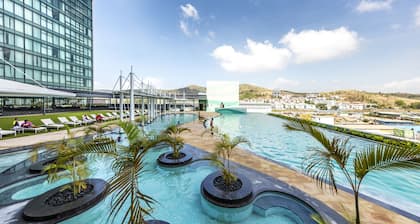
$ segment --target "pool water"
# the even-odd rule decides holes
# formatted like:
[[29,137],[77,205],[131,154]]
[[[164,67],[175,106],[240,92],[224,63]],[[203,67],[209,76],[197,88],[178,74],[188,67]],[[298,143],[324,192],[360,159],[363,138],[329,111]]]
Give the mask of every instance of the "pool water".
[[[160,154],[171,149],[166,147],[158,149],[152,150],[145,157],[145,172],[139,179],[141,191],[154,198],[158,202],[153,205],[152,216],[147,219],[158,219],[167,221],[172,224],[183,223],[212,224],[223,223],[212,218],[204,213],[201,204],[200,186],[202,181],[206,176],[215,171],[214,167],[205,165],[194,168],[190,166],[172,169],[165,169],[161,168],[157,165],[156,160]],[[92,208],[76,216],[61,222],[67,224],[75,224],[84,223],[99,224],[106,223],[110,209],[110,206],[113,199],[111,195]],[[281,223],[300,224],[301,222],[296,215],[296,219],[292,218],[294,213],[286,209],[284,209],[260,215],[256,211],[239,223],[250,224]],[[69,182],[71,180],[65,179],[51,184],[46,181],[39,181],[33,185],[18,191],[11,196],[16,200],[26,199],[43,193],[61,184]],[[91,178],[97,178],[108,179],[114,174],[109,165],[113,160],[110,158],[101,158],[87,157],[88,161]],[[194,120],[197,117],[188,113],[183,115],[176,115],[166,116],[159,118],[153,123],[145,127],[146,131],[160,132],[169,125],[179,123],[186,123]],[[6,158],[14,160],[13,164],[22,161],[30,156],[30,152],[20,152]],[[120,223],[123,215],[121,211],[113,223]],[[113,132],[110,137],[117,138],[118,134]],[[128,144],[123,136],[123,141],[119,144]],[[0,155],[0,165],[4,158]],[[7,188],[13,187],[13,184]]]
[[[210,224],[223,223],[204,214],[201,204],[200,184],[204,178],[216,170],[211,166],[201,166],[197,168],[186,167],[171,169],[162,169],[157,165],[156,160],[161,153],[170,149],[165,148],[158,150],[154,150],[147,154],[145,158],[145,169],[148,171],[139,179],[140,185],[140,190],[155,199],[157,203],[153,205],[153,210],[152,212],[153,218],[167,221],[173,224],[189,223],[200,224]],[[106,223],[107,217],[112,199],[111,195],[97,205],[84,213],[62,222],[64,224],[95,223]],[[291,211],[287,211],[273,213],[264,217],[254,213],[245,220],[240,222],[246,224],[281,223],[300,223],[290,219],[290,215],[283,215]],[[123,214],[117,217],[114,223],[120,223]],[[95,163],[93,163],[91,168],[95,168]],[[100,160],[96,162],[102,163]]]
[[[223,132],[235,136],[241,135],[249,139],[252,145],[249,148],[246,144],[241,146],[260,156],[268,158],[298,171],[302,172],[303,168],[302,163],[309,155],[310,149],[322,146],[306,133],[289,131],[282,126],[286,121],[282,119],[263,114],[257,114],[249,113],[247,114],[225,114],[215,119],[215,125]],[[418,171],[406,171],[398,170],[389,172],[372,172],[364,179],[361,188],[362,193],[378,200],[416,215],[420,215],[420,176]],[[361,150],[373,142],[354,137],[350,137],[350,143],[355,147],[354,151]],[[339,172],[337,172],[338,183],[343,186],[349,187],[344,176]],[[349,136],[333,132],[326,131],[328,136],[336,136],[349,137]]]

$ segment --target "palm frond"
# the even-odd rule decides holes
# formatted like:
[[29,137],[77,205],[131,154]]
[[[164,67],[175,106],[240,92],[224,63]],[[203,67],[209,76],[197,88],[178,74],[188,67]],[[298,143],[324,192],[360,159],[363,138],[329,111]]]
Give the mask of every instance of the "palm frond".
[[120,123],[119,121],[119,125],[123,130],[126,135],[130,143],[130,144],[135,143],[141,136],[142,131],[141,131],[137,125],[131,122],[125,122],[121,121]]
[[337,192],[337,187],[335,177],[335,171],[334,164],[333,160],[328,151],[320,149],[315,149],[311,155],[305,160],[305,165],[304,172],[315,180],[316,184],[322,189],[327,187],[333,192]]
[[369,172],[374,171],[396,170],[399,169],[420,169],[420,149],[416,148],[403,148],[393,145],[376,144],[378,145],[370,145],[366,150],[356,153],[356,157],[354,161],[354,167],[357,178],[361,181]]

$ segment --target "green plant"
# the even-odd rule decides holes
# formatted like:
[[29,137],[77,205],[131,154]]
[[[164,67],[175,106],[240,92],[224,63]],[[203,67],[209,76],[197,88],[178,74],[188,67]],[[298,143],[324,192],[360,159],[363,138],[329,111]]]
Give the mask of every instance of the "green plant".
[[220,169],[224,181],[228,186],[233,183],[237,179],[232,170],[230,164],[230,159],[234,150],[239,144],[244,143],[250,145],[250,142],[246,138],[239,136],[232,138],[226,134],[221,134],[219,140],[216,142],[214,152],[210,156],[210,160]]
[[[67,132],[68,138],[64,138],[62,142],[48,144],[47,149],[50,150],[54,150],[57,154],[57,158],[55,162],[49,164],[44,167],[44,171],[48,173],[48,182],[54,182],[63,179],[67,178],[71,179],[72,183],[65,185],[63,189],[71,189],[74,195],[79,193],[88,186],[84,180],[89,176],[89,171],[88,167],[86,163],[86,158],[82,155],[76,153],[81,149],[90,148],[97,145],[90,141],[86,143],[83,138],[75,138],[74,132],[71,132],[67,126]],[[107,139],[103,138],[101,142],[108,144],[112,144],[115,142],[111,139]],[[38,154],[36,150],[36,155]]]
[[59,156],[60,161],[66,163],[77,157],[84,156],[110,156],[114,158],[111,165],[115,175],[111,177],[109,181],[109,187],[107,191],[107,195],[112,195],[113,199],[108,217],[108,221],[113,223],[117,215],[121,212],[124,214],[120,223],[141,224],[145,223],[144,218],[151,214],[152,206],[154,199],[143,193],[139,189],[140,184],[139,179],[144,170],[144,157],[149,150],[163,141],[157,136],[144,133],[137,125],[130,122],[119,122],[118,124],[127,136],[128,141],[128,145],[116,144],[111,138],[101,137],[96,139],[87,144],[76,147],[68,153]]
[[[309,134],[322,145],[322,147],[314,149],[312,154],[304,162],[305,166],[304,171],[310,176],[314,178],[318,186],[322,188],[328,186],[333,192],[337,192],[337,186],[335,176],[336,164],[339,170],[343,173],[353,192],[354,198],[356,216],[355,221],[356,224],[360,224],[359,199],[359,193],[360,187],[365,177],[372,172],[385,171],[403,169],[420,169],[420,149],[412,147],[399,147],[395,145],[385,144],[373,144],[367,147],[365,150],[356,152],[355,158],[351,161],[349,160],[353,147],[348,144],[348,138],[345,139],[337,137],[330,139],[317,129],[306,122],[303,121],[299,122],[290,122],[284,126],[290,130],[307,132]],[[350,166],[352,166],[354,173],[351,170]]]
[[180,152],[184,145],[184,140],[180,135],[184,132],[190,132],[189,128],[180,127],[176,125],[172,125],[168,127],[162,132],[162,133],[161,137],[163,141],[170,145],[173,151],[173,157],[175,158],[179,158],[180,156]]

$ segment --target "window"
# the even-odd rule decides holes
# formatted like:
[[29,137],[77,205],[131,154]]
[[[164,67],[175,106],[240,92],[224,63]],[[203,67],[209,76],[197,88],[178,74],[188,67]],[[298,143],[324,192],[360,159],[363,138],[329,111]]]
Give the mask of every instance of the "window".
[[24,63],[24,54],[22,52],[16,51],[15,52],[15,62],[20,63]]
[[29,54],[25,54],[25,64],[29,65],[33,65],[33,56]]
[[25,19],[31,21],[32,21],[32,12],[29,10],[25,8],[24,12],[25,10]]
[[33,0],[33,8],[34,8],[39,11],[40,9],[40,4],[39,0]]
[[25,40],[25,49],[28,50],[32,51],[33,49],[33,45],[32,42],[33,44],[32,40],[31,40],[27,38]]
[[33,50],[38,53],[42,52],[41,51],[41,46],[39,42],[34,41],[33,44]]
[[33,35],[34,37],[39,39],[40,37],[40,30],[38,28],[34,27],[33,28]]
[[40,25],[40,15],[36,13],[33,13],[33,22],[36,24]]
[[20,20],[15,20],[15,29],[18,33],[19,32],[23,33],[24,31],[24,27],[23,22],[19,21]]
[[14,29],[14,19],[10,17],[5,15],[4,18],[4,25],[5,27],[10,29]]
[[25,34],[28,35],[32,35],[32,26],[29,24],[25,24]]
[[24,41],[23,37],[19,36],[20,35],[15,35],[15,46],[20,48],[24,48]]
[[59,52],[58,48],[54,47],[52,47],[52,56],[58,58],[59,56]]
[[14,77],[14,69],[12,69],[12,67],[6,64],[5,67],[5,77]]
[[14,9],[14,3],[10,0],[4,0],[4,8],[5,10],[10,12],[13,13],[14,13],[13,7]]
[[14,4],[15,14],[16,15],[20,17],[23,17],[23,10],[22,6],[18,5],[19,4]]
[[24,3],[27,5],[32,6],[32,0],[24,0]]
[[34,79],[37,81],[41,81],[41,72],[37,70],[34,70]]

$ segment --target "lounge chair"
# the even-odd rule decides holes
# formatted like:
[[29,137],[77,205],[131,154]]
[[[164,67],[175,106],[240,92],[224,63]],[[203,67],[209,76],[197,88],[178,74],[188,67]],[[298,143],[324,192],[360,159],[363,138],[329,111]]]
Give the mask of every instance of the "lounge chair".
[[28,131],[33,131],[35,134],[40,131],[44,131],[47,132],[47,128],[45,127],[22,127],[22,123],[23,125],[24,121],[23,121],[18,121],[19,126],[23,128],[21,129],[23,129],[23,132]]
[[113,119],[113,118],[103,115],[105,114],[100,114],[105,122],[106,121]]
[[16,137],[16,131],[12,130],[2,130],[0,127],[0,138],[1,140],[4,135],[9,135],[14,134]]
[[57,124],[50,119],[41,119],[41,123],[42,122],[44,127],[52,129],[56,129],[59,130],[60,128],[64,128],[64,125],[62,124]]
[[74,127],[81,125],[80,126],[83,124],[79,122],[70,121],[65,117],[57,117],[58,120],[63,124],[68,125],[70,125]]
[[104,115],[108,115],[106,116],[110,117],[114,119],[117,119],[119,117],[112,114],[109,112],[108,112]]
[[91,124],[96,122],[96,120],[92,119],[84,120],[80,120],[75,116],[70,116],[69,119],[74,122],[78,122],[82,124],[86,124],[87,126],[87,124]]

